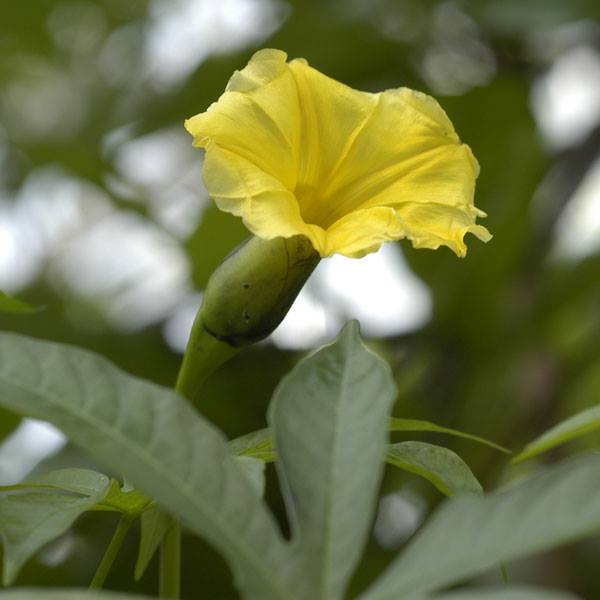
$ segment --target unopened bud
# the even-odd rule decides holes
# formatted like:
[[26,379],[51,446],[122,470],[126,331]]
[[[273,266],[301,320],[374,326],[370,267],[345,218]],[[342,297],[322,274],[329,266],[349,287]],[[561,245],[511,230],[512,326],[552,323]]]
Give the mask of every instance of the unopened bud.
[[239,247],[225,259],[210,277],[205,291],[202,305],[194,323],[176,389],[190,399],[195,397],[205,379],[221,364],[233,356],[243,347],[265,338],[281,323],[304,284],[321,259],[307,238],[300,236],[290,238],[277,238],[269,240],[253,237]]

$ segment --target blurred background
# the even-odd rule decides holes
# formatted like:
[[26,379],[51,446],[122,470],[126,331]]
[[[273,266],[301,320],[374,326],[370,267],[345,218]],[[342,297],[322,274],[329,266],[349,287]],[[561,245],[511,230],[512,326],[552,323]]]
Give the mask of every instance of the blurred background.
[[[281,326],[268,341],[244,352],[209,379],[202,410],[231,437],[265,426],[265,409],[276,383],[305,352],[332,338],[347,319],[359,318],[365,337],[392,364],[399,388],[396,415],[431,420],[486,436],[515,450],[560,419],[599,401],[600,389],[600,4],[595,0],[424,1],[420,0],[28,0],[2,3],[0,10],[0,288],[45,309],[31,316],[0,316],[0,328],[93,348],[131,373],[172,386],[190,326],[211,270],[248,234],[238,220],[215,209],[201,184],[201,156],[182,127],[183,119],[202,111],[221,94],[230,75],[261,47],[280,48],[353,87],[373,91],[406,85],[435,95],[481,163],[475,203],[490,215],[485,224],[495,236],[487,246],[471,237],[468,256],[460,261],[448,250],[414,251],[407,242],[390,245],[358,262],[336,257],[323,261]],[[359,591],[399,549],[441,497],[427,484],[396,471],[387,471],[372,541],[352,587]],[[50,546],[22,572],[18,584],[87,585],[116,523],[108,514],[84,516],[71,533]],[[0,484],[16,482],[33,469],[93,465],[54,428],[0,412]],[[598,537],[510,566],[511,578],[571,589],[585,598],[600,598]],[[184,592],[186,598],[236,599],[225,563],[202,542],[185,537]],[[507,457],[473,444],[430,435],[421,439],[447,445],[462,455],[488,490],[527,473],[539,465],[507,468]],[[134,583],[131,574],[138,538],[133,533],[107,587],[155,592],[155,572]],[[543,458],[548,461],[600,444],[593,436]],[[283,512],[272,471],[267,495],[280,516]]]

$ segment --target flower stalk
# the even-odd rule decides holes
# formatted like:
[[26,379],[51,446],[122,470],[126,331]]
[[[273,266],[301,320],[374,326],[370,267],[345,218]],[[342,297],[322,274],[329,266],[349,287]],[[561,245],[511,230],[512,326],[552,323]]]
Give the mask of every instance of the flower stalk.
[[121,518],[105,553],[90,584],[90,589],[100,589],[102,588],[111,569],[116,559],[117,555],[130,528],[132,521],[129,516],[125,515]]
[[159,582],[159,597],[162,599],[177,600],[180,596],[181,586],[181,524],[174,520],[170,528],[167,532],[161,544],[160,553]]

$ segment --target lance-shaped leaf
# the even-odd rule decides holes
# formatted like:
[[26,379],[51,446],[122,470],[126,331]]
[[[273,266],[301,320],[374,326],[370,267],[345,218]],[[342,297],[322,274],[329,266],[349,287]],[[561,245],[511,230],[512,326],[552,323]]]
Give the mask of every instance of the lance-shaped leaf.
[[273,445],[272,436],[270,428],[265,428],[247,434],[230,441],[229,446],[232,453],[239,456],[247,456],[261,460],[265,462],[272,462],[277,459]]
[[146,511],[141,516],[140,520],[141,524],[140,545],[134,573],[135,581],[139,580],[144,574],[152,558],[158,549],[163,538],[172,524],[172,518],[162,509],[155,504]]
[[117,465],[124,476],[182,520],[196,533],[205,537],[227,557],[232,565],[239,588],[243,587],[247,598],[274,599],[289,598],[289,589],[295,586],[285,579],[290,572],[289,551],[270,513],[232,456],[224,436],[209,423],[200,417],[183,398],[169,390],[123,373],[112,364],[92,353],[63,345],[39,341],[11,334],[0,334],[0,404],[31,416],[50,421],[63,430],[75,442],[90,452],[98,461],[108,465]]
[[108,491],[109,481],[107,477],[93,479],[86,476],[60,473],[52,477],[47,478],[52,485],[58,486],[62,483],[73,488],[73,493],[53,493],[48,491],[6,492],[0,495],[0,536],[4,550],[3,565],[3,583],[8,586],[13,582],[22,566],[41,548],[67,531],[82,513],[92,508]]
[[18,484],[3,486],[0,487],[0,492],[5,491],[50,490],[86,496],[105,497],[110,485],[111,481],[109,477],[101,473],[88,469],[72,468],[55,470],[44,473],[37,474]]
[[372,587],[361,596],[361,600],[410,600],[480,573],[500,563],[523,557],[600,531],[600,454],[577,457],[541,472],[530,479],[511,488],[485,497],[463,496],[445,502]]
[[513,463],[519,463],[536,456],[553,448],[572,440],[600,429],[600,406],[595,406],[574,415],[555,426],[543,434],[525,447],[523,451],[513,459]]
[[[466,439],[488,446],[504,453],[511,454],[509,450],[487,439],[455,429],[444,427],[428,421],[391,417],[389,421],[389,432],[429,432],[449,435]],[[250,433],[230,441],[230,447],[232,452],[237,455],[250,456],[268,462],[276,460],[270,428],[264,428]]]
[[294,537],[304,558],[304,577],[311,587],[308,597],[312,600],[334,600],[341,597],[363,549],[373,515],[382,468],[387,436],[387,419],[396,391],[388,365],[364,347],[359,337],[358,324],[350,323],[335,342],[299,363],[277,388],[269,412],[278,455],[277,465],[284,484]]
[[139,516],[148,506],[152,501],[139,491],[127,486],[122,486],[118,481],[98,472],[89,469],[71,468],[65,468],[37,474],[19,484],[0,486],[0,491],[20,491],[36,489],[48,490],[92,496],[97,494],[101,489],[106,491],[90,509],[94,510],[107,510],[121,512],[132,518]]
[[391,432],[427,432],[444,434],[470,440],[490,447],[507,454],[511,453],[509,450],[487,439],[468,433],[458,430],[438,425],[432,422],[422,420],[398,418],[392,417],[389,421],[389,427]]
[[467,493],[476,494],[481,494],[483,490],[480,484],[464,461],[456,454],[447,448],[417,441],[409,441],[389,445],[387,450],[386,457],[386,462],[404,470],[421,476],[429,481],[444,494],[448,496]]

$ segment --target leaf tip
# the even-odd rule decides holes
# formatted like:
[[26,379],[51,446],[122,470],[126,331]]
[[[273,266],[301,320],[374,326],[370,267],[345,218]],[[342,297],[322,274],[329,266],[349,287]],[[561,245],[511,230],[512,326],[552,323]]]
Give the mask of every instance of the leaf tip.
[[345,324],[340,333],[338,337],[339,341],[345,341],[349,342],[362,341],[359,321],[354,319]]

